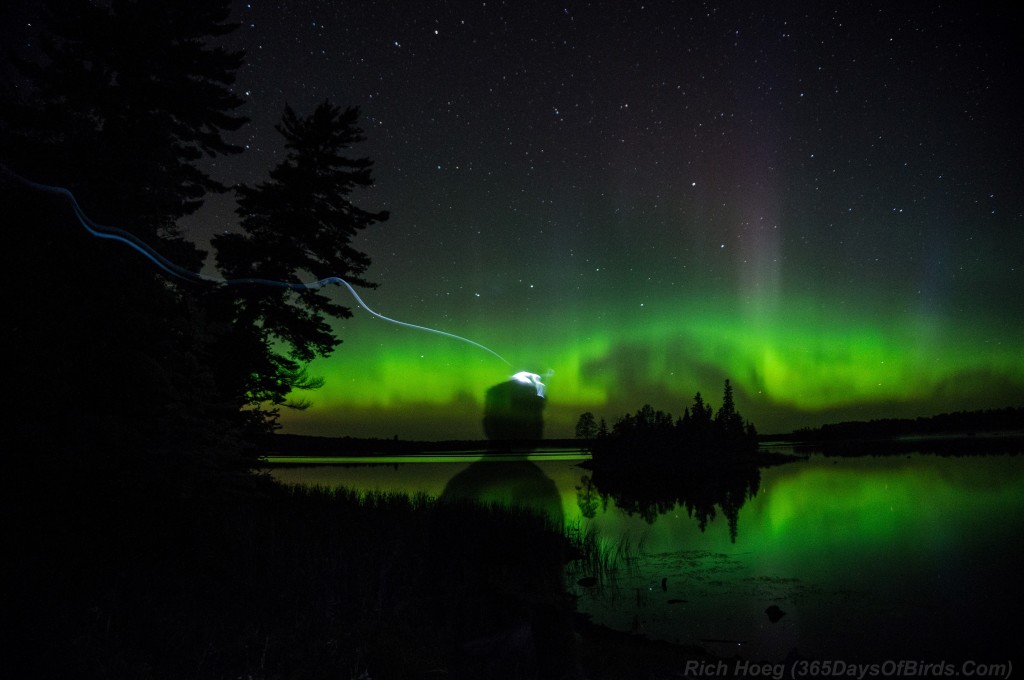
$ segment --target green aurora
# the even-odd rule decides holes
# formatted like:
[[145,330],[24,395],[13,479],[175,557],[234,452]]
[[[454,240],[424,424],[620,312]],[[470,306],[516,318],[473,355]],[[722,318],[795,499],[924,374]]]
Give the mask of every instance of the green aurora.
[[[464,315],[463,323],[443,328],[486,345],[508,359],[512,368],[479,349],[449,338],[387,325],[358,310],[341,332],[345,342],[334,356],[311,367],[327,380],[325,387],[309,396],[315,404],[307,411],[286,411],[283,420],[288,430],[334,435],[441,439],[480,438],[484,391],[520,369],[548,374],[547,437],[571,437],[578,414],[588,410],[609,421],[646,403],[679,416],[698,390],[717,408],[723,379],[730,378],[737,387],[740,410],[764,432],[783,432],[844,417],[908,417],[952,410],[997,407],[1024,402],[1024,339],[982,319],[960,323],[954,333],[947,319],[912,313],[886,315],[825,309],[812,302],[786,305],[768,315],[743,302],[732,309],[710,309],[665,296],[627,309],[603,306],[603,314],[579,315],[563,308],[518,319],[516,315],[488,315],[494,322]],[[430,324],[430,319],[408,318],[415,323]]]
[[[309,395],[311,409],[282,413],[285,432],[414,439],[480,438],[484,391],[520,370],[548,373],[547,436],[569,437],[581,411],[612,421],[646,403],[678,416],[698,390],[717,407],[726,377],[735,384],[738,408],[765,434],[842,420],[916,416],[1024,404],[1024,210],[1019,49],[1014,20],[991,8],[937,7],[926,14],[891,3],[793,7],[738,2],[706,11],[686,3],[553,5],[543,2],[418,4],[395,13],[387,3],[360,7],[297,1],[282,15],[272,3],[239,5],[237,45],[248,53],[237,84],[253,122],[240,157],[220,160],[211,171],[227,183],[260,181],[279,158],[281,140],[273,129],[286,102],[304,112],[326,98],[359,106],[366,139],[352,150],[374,161],[375,187],[352,197],[361,208],[390,211],[391,218],[353,241],[373,262],[366,276],[381,287],[363,292],[367,304],[388,317],[464,336],[506,357],[511,366],[464,342],[386,324],[359,310],[337,326],[344,345],[311,367],[327,384]],[[198,242],[236,222],[230,197],[211,197],[206,210],[185,226]]]

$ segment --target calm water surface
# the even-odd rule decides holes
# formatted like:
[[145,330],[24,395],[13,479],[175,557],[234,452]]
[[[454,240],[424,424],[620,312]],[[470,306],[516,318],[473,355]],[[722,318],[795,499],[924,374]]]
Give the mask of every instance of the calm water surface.
[[[922,662],[1005,661],[1018,642],[1012,628],[1001,621],[1017,621],[1023,600],[1021,549],[1024,539],[1024,458],[1009,456],[960,458],[914,455],[898,457],[838,459],[812,456],[809,460],[761,470],[755,493],[739,508],[734,541],[721,511],[703,530],[682,506],[643,517],[617,509],[613,499],[588,486],[589,473],[574,460],[550,460],[541,455],[513,463],[446,458],[444,462],[393,463],[389,465],[278,467],[273,475],[284,482],[443,496],[467,492],[493,501],[533,505],[569,523],[596,528],[607,541],[642,545],[642,557],[630,568],[621,568],[612,583],[601,589],[576,588],[579,609],[608,626],[674,642],[702,646],[721,656],[770,661],[792,657],[867,662],[908,659]],[[773,604],[786,614],[774,624],[764,611]]]

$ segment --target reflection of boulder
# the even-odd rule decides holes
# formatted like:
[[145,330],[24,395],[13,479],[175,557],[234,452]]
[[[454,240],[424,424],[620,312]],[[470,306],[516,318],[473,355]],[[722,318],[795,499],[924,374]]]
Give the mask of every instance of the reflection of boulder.
[[494,461],[485,459],[475,462],[452,478],[445,487],[441,499],[460,499],[475,500],[483,503],[531,509],[550,518],[557,526],[561,526],[563,519],[562,505],[556,485],[536,464],[528,461]]
[[539,395],[536,383],[510,380],[491,387],[486,393],[483,426],[486,437],[493,442],[505,442],[531,440],[539,440],[543,435],[543,412],[545,404],[545,398]]

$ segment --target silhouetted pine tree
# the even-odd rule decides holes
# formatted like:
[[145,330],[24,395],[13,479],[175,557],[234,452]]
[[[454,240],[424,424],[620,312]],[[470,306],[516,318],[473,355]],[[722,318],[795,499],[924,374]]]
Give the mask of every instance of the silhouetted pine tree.
[[727,378],[724,383],[723,398],[723,404],[716,416],[715,421],[716,433],[719,443],[719,448],[734,453],[756,450],[757,446],[756,430],[753,424],[745,420],[736,408],[733,393],[733,387]]
[[688,427],[681,434],[682,444],[684,451],[700,453],[705,452],[711,447],[714,434],[713,429],[713,409],[710,404],[705,403],[701,394],[697,392],[694,397],[693,403],[689,411]]
[[[277,129],[285,138],[286,158],[271,171],[269,182],[238,188],[242,233],[215,236],[218,266],[227,278],[263,278],[295,283],[338,275],[354,286],[376,287],[362,277],[370,264],[370,257],[353,247],[352,240],[364,229],[388,218],[387,212],[369,212],[354,205],[349,198],[354,189],[372,187],[372,162],[366,158],[349,158],[345,152],[364,139],[358,124],[358,108],[342,109],[325,100],[307,117],[299,116],[288,106]],[[236,379],[245,380],[245,397],[253,406],[265,402],[281,406],[292,389],[318,386],[320,382],[305,375],[304,365],[315,358],[329,355],[341,341],[328,323],[330,318],[350,318],[351,309],[331,300],[345,293],[334,290],[308,290],[296,291],[256,286],[249,288],[232,288],[228,302],[234,331],[230,336]]]
[[742,417],[736,409],[733,394],[733,387],[727,378],[724,383],[723,402],[715,418],[715,424],[718,436],[727,444],[736,442],[744,437],[744,422]]
[[[207,192],[222,189],[194,164],[203,156],[237,152],[222,136],[245,122],[232,113],[242,102],[229,89],[243,55],[208,46],[210,41],[229,32],[227,1],[188,0],[172,3],[63,1],[50,3],[45,12],[38,61],[14,58],[18,88],[4,88],[0,144],[4,166],[34,181],[71,188],[86,213],[97,222],[125,229],[174,261],[198,269],[203,254],[179,234],[177,220],[198,208]],[[21,357],[11,377],[24,391],[23,434],[29,442],[62,450],[165,454],[169,450],[223,449],[220,437],[230,429],[212,422],[233,416],[217,398],[205,346],[209,336],[198,320],[193,290],[165,277],[140,255],[125,246],[89,236],[61,197],[34,192],[8,177],[2,188],[11,225],[9,247],[20,255],[8,262],[11,279],[32,283],[20,288],[18,304],[7,303],[9,324]]]
[[[169,240],[179,241],[176,220],[199,209],[207,192],[225,190],[195,163],[203,157],[241,152],[241,148],[225,141],[222,133],[239,129],[247,120],[231,113],[244,102],[230,90],[244,55],[208,45],[237,27],[226,22],[231,8],[226,0],[183,0],[169,4],[120,0],[99,4],[83,0],[52,1],[44,12],[44,31],[39,42],[44,59],[38,62],[17,59],[15,65],[27,86],[16,91],[26,93],[19,99],[7,98],[4,108],[12,123],[4,140],[4,153],[18,172],[37,181],[71,188],[91,216],[99,222],[124,227],[176,261],[191,247],[168,253]],[[196,254],[186,265],[197,265],[202,261]]]
[[580,415],[575,428],[575,437],[579,439],[592,439],[596,437],[598,432],[598,425],[593,413],[588,411]]
[[[726,379],[723,397],[723,405],[716,414],[710,404],[705,402],[700,392],[696,392],[692,405],[684,408],[682,416],[673,423],[671,415],[645,405],[634,414],[626,414],[615,422],[610,433],[603,434],[601,429],[590,447],[596,463],[616,465],[639,463],[672,469],[694,463],[708,464],[724,456],[723,463],[732,464],[736,456],[757,451],[756,430],[752,423],[745,422],[736,408],[731,383]],[[585,417],[593,414],[583,414],[580,419],[581,423],[586,421]]]

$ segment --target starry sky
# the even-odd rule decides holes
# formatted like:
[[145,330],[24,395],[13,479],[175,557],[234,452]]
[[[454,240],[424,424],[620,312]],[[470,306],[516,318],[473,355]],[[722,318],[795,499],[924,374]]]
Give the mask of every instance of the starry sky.
[[[764,434],[840,420],[907,416],[1024,404],[1024,171],[1021,131],[1021,24],[1015,14],[978,3],[657,2],[426,1],[413,3],[250,0],[233,6],[241,28],[225,42],[248,53],[236,85],[252,123],[232,138],[248,150],[210,165],[211,174],[227,183],[260,181],[284,153],[274,126],[287,102],[301,114],[325,99],[361,108],[366,140],[353,153],[374,159],[376,187],[352,197],[362,208],[390,210],[391,220],[371,228],[354,244],[374,259],[367,277],[381,285],[363,298],[381,314],[473,339],[509,361],[457,340],[387,324],[360,310],[337,326],[344,342],[334,355],[311,366],[326,382],[307,411],[283,413],[284,432],[420,439],[480,438],[484,390],[522,369],[548,375],[547,436],[571,436],[578,414],[588,410],[610,422],[646,403],[679,416],[698,389],[718,408],[723,379],[732,379],[739,409]],[[184,225],[198,242],[237,223],[230,199],[219,197]]]
[[[360,106],[367,141],[354,151],[375,160],[376,188],[354,198],[361,206],[391,210],[391,220],[368,231],[358,245],[375,260],[369,277],[382,285],[363,297],[376,312],[471,338],[506,358],[512,367],[468,344],[387,324],[361,311],[338,326],[344,345],[312,368],[328,380],[307,411],[283,415],[287,432],[431,439],[479,437],[484,391],[516,370],[548,373],[547,435],[570,436],[582,411],[613,419],[646,403],[678,415],[699,389],[717,406],[725,377],[736,385],[738,408],[765,433],[843,419],[906,416],[1024,403],[1024,169],[1020,120],[1020,22],[986,7],[852,2],[837,10],[817,3],[551,2],[252,2],[235,6],[242,27],[231,39],[249,55],[237,85],[248,100],[247,152],[212,169],[226,181],[257,181],[282,154],[274,125],[286,102],[307,113],[320,100]],[[231,205],[210,205],[195,225],[232,222]]]

